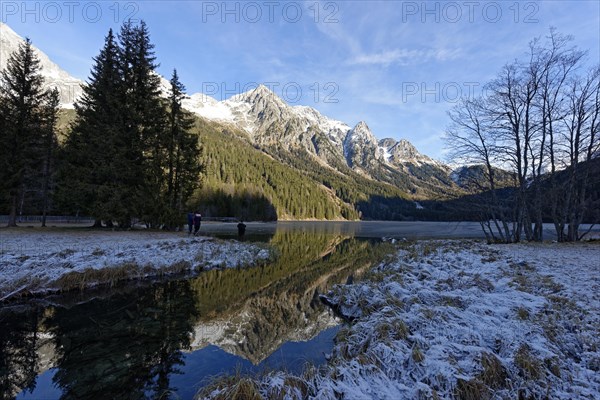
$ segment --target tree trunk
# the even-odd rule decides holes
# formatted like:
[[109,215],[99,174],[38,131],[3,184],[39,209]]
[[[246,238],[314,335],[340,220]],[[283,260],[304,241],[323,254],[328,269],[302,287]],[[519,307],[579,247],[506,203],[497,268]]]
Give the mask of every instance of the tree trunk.
[[17,201],[18,195],[15,193],[13,193],[11,202],[11,206],[9,216],[7,227],[15,227],[17,226],[16,222],[17,208]]

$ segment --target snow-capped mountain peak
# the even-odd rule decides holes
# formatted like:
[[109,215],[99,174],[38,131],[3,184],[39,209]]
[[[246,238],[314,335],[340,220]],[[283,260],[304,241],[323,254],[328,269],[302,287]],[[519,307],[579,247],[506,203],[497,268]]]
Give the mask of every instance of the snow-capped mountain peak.
[[267,87],[261,83],[255,88],[240,94],[234,96],[229,99],[230,102],[239,102],[256,103],[261,101],[264,102],[272,102],[276,103],[281,106],[287,106],[283,100]]
[[[56,87],[59,91],[61,96],[61,107],[66,108],[73,108],[73,104],[82,93],[81,85],[84,83],[80,80],[75,78],[62,69],[56,64],[50,60],[48,56],[36,47],[34,42],[33,48],[40,61],[41,73],[45,80],[44,87],[48,88],[52,88]],[[4,70],[8,63],[10,57],[19,47],[25,40],[15,32],[6,24],[0,22],[0,70]]]
[[365,121],[360,121],[353,129],[349,131],[344,141],[344,155],[349,165],[353,167],[366,168],[374,163],[383,159],[383,153],[380,151],[377,140]]

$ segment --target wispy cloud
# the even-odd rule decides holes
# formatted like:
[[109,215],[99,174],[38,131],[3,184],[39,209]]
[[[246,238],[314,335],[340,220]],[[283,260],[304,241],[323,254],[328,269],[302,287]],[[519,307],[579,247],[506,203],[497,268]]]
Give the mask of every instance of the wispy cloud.
[[361,54],[350,60],[349,64],[354,65],[374,65],[387,66],[394,65],[405,66],[421,64],[427,62],[434,61],[441,62],[456,59],[460,57],[462,53],[461,49],[395,49],[377,53]]

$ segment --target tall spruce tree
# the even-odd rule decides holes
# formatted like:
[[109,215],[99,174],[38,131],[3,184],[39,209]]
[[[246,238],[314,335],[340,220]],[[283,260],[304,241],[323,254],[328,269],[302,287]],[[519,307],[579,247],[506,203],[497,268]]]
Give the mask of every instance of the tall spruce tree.
[[185,87],[180,81],[176,70],[174,70],[170,82],[171,86],[170,90],[169,105],[167,157],[167,172],[165,200],[169,211],[166,225],[173,227],[179,225],[179,220],[183,212],[183,208],[189,198],[200,183],[200,174],[203,168],[200,162],[201,149],[199,145],[198,136],[190,132],[195,122],[194,117],[182,107],[182,101],[185,97]]
[[124,89],[124,132],[119,145],[120,153],[118,158],[123,190],[121,196],[126,217],[119,223],[125,227],[134,215],[140,217],[150,226],[157,227],[165,217],[165,208],[161,198],[161,187],[164,183],[165,152],[167,139],[166,130],[166,106],[161,96],[160,77],[154,72],[158,66],[153,50],[154,46],[151,42],[147,25],[142,21],[136,27],[129,21],[122,26],[120,37],[121,65]]
[[76,119],[65,145],[63,167],[61,171],[59,191],[63,207],[94,216],[97,227],[102,219],[110,224],[114,220],[118,220],[121,215],[119,163],[117,159],[120,139],[124,130],[122,111],[123,92],[119,49],[112,28],[105,39],[105,43],[99,55],[95,58],[88,83],[84,85],[82,98],[76,104]]
[[38,58],[35,54],[30,40],[26,39],[10,57],[6,68],[0,75],[1,120],[0,141],[0,193],[9,202],[9,215],[8,226],[16,226],[16,220],[18,201],[24,194],[26,182],[33,174],[38,160],[33,156],[35,147],[39,142],[42,107],[45,97],[45,93],[42,87],[43,79],[40,73],[40,63]]

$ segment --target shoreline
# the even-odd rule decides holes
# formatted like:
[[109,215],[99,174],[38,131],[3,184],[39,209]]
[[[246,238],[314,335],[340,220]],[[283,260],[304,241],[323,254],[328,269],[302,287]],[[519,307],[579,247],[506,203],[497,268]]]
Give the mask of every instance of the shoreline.
[[5,303],[17,298],[27,296],[40,296],[49,293],[107,285],[113,285],[119,282],[173,275],[194,275],[206,270],[221,268],[241,268],[268,261],[273,255],[265,246],[203,236],[189,237],[183,233],[150,232],[140,231],[73,230],[61,228],[40,229],[18,228],[1,230],[0,237],[0,303]]

